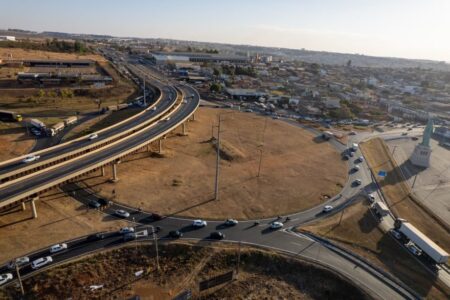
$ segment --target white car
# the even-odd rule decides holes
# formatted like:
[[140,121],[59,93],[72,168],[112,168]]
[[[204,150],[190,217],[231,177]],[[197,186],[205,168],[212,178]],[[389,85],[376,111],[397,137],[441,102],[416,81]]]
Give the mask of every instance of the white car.
[[274,221],[276,222],[272,222],[270,226],[271,229],[279,229],[283,227],[283,223],[281,222]]
[[203,220],[197,219],[199,220],[194,220],[192,224],[192,226],[198,228],[202,227],[206,227],[207,226],[207,222]]
[[130,215],[130,213],[124,210],[120,209],[115,211],[115,215],[122,218],[128,218]]
[[326,213],[327,212],[329,212],[333,210],[334,208],[334,207],[330,205],[326,205],[324,206],[322,211]]
[[154,107],[150,110],[155,111],[157,110],[157,109],[156,105],[155,107]]
[[374,203],[375,202],[375,198],[374,194],[368,194],[368,196],[370,203]]
[[132,227],[122,227],[124,228],[120,228],[119,233],[121,234],[134,233],[135,231],[136,230]]
[[9,262],[7,267],[10,269],[15,269],[16,265],[19,267],[20,267],[30,262],[29,257],[21,257],[14,260],[13,260]]
[[225,221],[225,225],[228,226],[234,226],[238,224],[238,221],[234,219],[228,219]]
[[164,119],[164,121],[168,121],[172,118],[168,117]]
[[11,273],[7,273],[0,275],[0,286],[4,284],[10,280],[12,280],[13,276]]
[[362,156],[361,155],[358,159],[358,162],[363,162],[364,161],[364,157]]
[[356,167],[355,165],[352,169],[352,172],[355,173],[359,171],[360,169],[360,167],[356,165]]
[[37,160],[41,157],[38,155],[30,155],[26,157],[22,160],[22,162],[27,163],[29,163]]
[[92,134],[90,134],[88,138],[90,139],[88,140],[92,140],[98,138],[98,134],[94,133]]
[[48,257],[42,257],[37,259],[32,262],[31,267],[33,269],[37,269],[50,263],[54,261],[53,260],[51,256],[46,256]]
[[50,253],[56,253],[64,250],[68,247],[66,243],[60,243],[62,244],[57,244],[50,247]]

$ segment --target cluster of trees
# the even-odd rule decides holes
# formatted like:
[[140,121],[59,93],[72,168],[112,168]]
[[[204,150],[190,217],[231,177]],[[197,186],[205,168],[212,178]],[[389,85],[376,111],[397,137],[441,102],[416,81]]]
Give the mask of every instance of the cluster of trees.
[[0,47],[5,48],[18,48],[34,50],[48,51],[55,52],[76,53],[83,54],[91,51],[89,49],[84,42],[77,41],[73,42],[55,39],[48,39],[44,42],[39,42],[27,40],[17,41],[0,41]]
[[346,100],[341,100],[340,103],[340,108],[338,109],[330,110],[328,114],[330,118],[339,119],[349,119],[353,118],[358,115],[362,112],[362,108],[358,105],[354,103],[352,103]]
[[223,73],[231,76],[238,75],[245,75],[253,77],[255,77],[257,76],[256,72],[254,68],[250,66],[248,67],[235,66],[231,66],[224,65],[222,68]]
[[[200,48],[199,48],[188,46],[185,51],[187,52],[204,53],[217,54],[220,52],[216,49]],[[182,49],[178,49],[174,51],[177,52],[184,52],[184,50]]]
[[64,99],[65,98],[73,98],[74,96],[74,92],[72,89],[68,89],[48,90],[46,93],[46,91],[42,89],[40,89],[37,94],[37,97],[40,99],[44,98],[46,96],[50,98],[54,98],[58,96]]
[[210,85],[210,90],[211,92],[215,92],[218,93],[222,91],[222,85],[221,85],[218,83],[215,82]]

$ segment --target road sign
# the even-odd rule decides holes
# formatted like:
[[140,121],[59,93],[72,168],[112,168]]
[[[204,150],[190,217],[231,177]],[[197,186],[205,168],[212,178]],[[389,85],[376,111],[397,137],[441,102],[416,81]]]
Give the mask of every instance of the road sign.
[[387,176],[387,172],[383,170],[381,170],[378,172],[378,176],[381,177],[386,177]]
[[232,280],[234,276],[234,271],[230,271],[230,272],[225,273],[201,282],[200,282],[199,286],[199,290],[202,291],[216,286]]

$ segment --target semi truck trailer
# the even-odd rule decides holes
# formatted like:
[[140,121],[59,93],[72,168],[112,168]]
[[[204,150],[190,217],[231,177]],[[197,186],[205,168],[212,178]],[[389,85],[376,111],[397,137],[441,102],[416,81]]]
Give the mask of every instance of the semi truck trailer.
[[435,262],[438,264],[443,264],[447,262],[449,257],[449,254],[410,223],[403,219],[396,219],[394,227],[399,232],[417,246],[425,253]]
[[22,121],[22,117],[21,115],[11,111],[1,110],[0,111],[0,121],[9,122],[18,122]]

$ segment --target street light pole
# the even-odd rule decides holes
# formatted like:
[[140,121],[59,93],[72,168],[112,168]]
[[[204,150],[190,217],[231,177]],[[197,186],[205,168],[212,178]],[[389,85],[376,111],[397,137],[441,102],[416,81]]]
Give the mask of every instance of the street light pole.
[[146,107],[146,96],[145,81],[145,74],[143,77],[143,99],[144,107]]
[[15,262],[15,268],[19,284],[21,291],[22,296],[26,295],[25,294],[23,285],[20,274],[19,269],[19,268],[16,261]]
[[216,148],[217,146],[216,163],[216,168],[215,187],[215,200],[219,200],[219,186],[220,166],[220,141],[221,121],[221,117],[219,114],[218,119],[218,126],[217,141]]
[[152,225],[152,232],[154,240],[155,247],[156,253],[156,263],[157,269],[159,272],[160,267],[159,266],[159,256],[157,238],[156,232],[154,227]]

